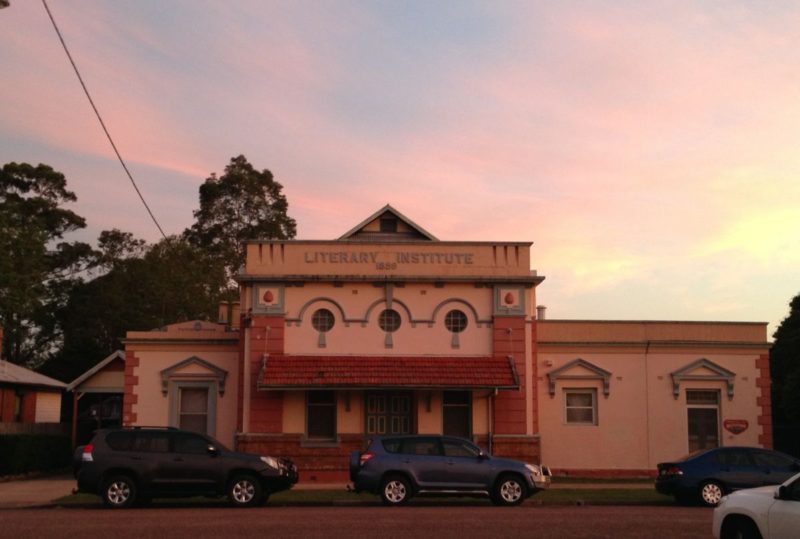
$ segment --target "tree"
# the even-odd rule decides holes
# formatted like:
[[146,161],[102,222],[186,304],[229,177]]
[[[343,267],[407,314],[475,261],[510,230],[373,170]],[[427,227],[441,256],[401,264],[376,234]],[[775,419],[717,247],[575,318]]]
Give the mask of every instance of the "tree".
[[770,367],[772,382],[772,394],[773,416],[775,427],[775,446],[800,457],[800,293],[790,301],[790,312],[773,335],[774,343],[770,351]]
[[67,190],[64,175],[43,164],[36,166],[24,163],[19,164],[11,162],[0,168],[0,326],[4,327],[3,357],[15,363],[38,364],[58,347],[59,329],[51,313],[64,302],[72,286],[79,281],[78,275],[91,263],[93,251],[88,244],[77,242],[58,242],[65,234],[85,227],[85,220],[75,213],[61,206],[77,200],[73,192]]
[[43,367],[43,373],[65,381],[74,379],[104,357],[123,346],[122,341],[128,331],[146,331],[172,323],[196,319],[213,320],[226,279],[224,267],[201,250],[181,238],[170,237],[154,245],[146,246],[143,241],[134,239],[132,235],[115,230],[101,233],[99,257],[108,271],[73,288],[67,304],[55,314],[64,332],[63,350]]
[[296,222],[287,215],[288,203],[282,192],[282,185],[276,181],[269,170],[257,171],[244,156],[240,155],[231,159],[222,176],[218,177],[212,173],[200,188],[200,209],[194,212],[195,224],[184,232],[185,237],[194,245],[206,250],[213,257],[223,262],[228,277],[232,278],[245,261],[245,241],[256,239],[292,239],[296,233]]

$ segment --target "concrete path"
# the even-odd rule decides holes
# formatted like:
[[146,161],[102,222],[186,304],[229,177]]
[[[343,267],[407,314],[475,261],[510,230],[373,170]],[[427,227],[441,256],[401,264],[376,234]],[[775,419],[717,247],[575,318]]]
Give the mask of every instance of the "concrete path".
[[0,482],[0,508],[18,508],[48,506],[53,500],[70,494],[76,483],[75,479],[70,475],[17,480]]

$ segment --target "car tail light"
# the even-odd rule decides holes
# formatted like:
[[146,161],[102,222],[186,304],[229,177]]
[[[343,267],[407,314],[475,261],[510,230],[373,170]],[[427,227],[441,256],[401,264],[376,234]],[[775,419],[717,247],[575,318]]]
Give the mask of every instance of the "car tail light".
[[661,474],[664,475],[682,475],[683,473],[681,469],[679,467],[675,466],[669,466],[669,467],[662,469]]
[[364,466],[367,462],[375,456],[373,453],[369,452],[365,452],[360,455],[359,460],[360,466]]
[[85,462],[93,462],[93,455],[92,457],[93,445],[91,444],[87,444],[84,448],[82,454],[82,461]]

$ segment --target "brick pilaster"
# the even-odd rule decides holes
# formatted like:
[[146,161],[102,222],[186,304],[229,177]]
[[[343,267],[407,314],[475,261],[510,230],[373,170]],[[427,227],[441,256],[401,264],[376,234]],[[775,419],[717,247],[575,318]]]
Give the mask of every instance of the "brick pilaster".
[[769,354],[762,354],[754,361],[759,374],[756,380],[756,385],[759,389],[760,396],[757,397],[756,403],[761,412],[758,418],[758,422],[761,432],[757,441],[765,448],[773,448],[773,442],[772,410],[771,401],[771,381],[769,365]]
[[285,318],[281,316],[254,316],[251,321],[250,334],[250,351],[247,366],[250,370],[250,420],[249,431],[255,433],[282,433],[283,405],[283,392],[275,391],[258,391],[259,377],[265,355],[274,354],[284,354],[284,340]]
[[137,420],[137,415],[133,410],[133,405],[138,402],[138,395],[134,394],[134,389],[138,383],[138,377],[134,375],[134,369],[139,366],[140,361],[133,351],[125,351],[125,368],[124,383],[123,406],[123,426],[129,426],[135,424]]

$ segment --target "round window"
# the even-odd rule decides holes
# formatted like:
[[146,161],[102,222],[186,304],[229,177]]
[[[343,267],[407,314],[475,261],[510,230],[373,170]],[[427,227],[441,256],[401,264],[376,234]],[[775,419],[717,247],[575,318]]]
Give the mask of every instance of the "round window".
[[449,332],[460,333],[467,327],[467,316],[461,310],[451,310],[446,314],[445,321],[445,325]]
[[379,317],[379,324],[381,329],[387,332],[394,332],[400,327],[401,323],[401,319],[399,314],[394,310],[389,309],[382,311]]
[[327,309],[320,309],[315,311],[312,317],[312,325],[318,332],[327,332],[331,330],[334,325],[335,320],[332,312]]

